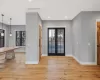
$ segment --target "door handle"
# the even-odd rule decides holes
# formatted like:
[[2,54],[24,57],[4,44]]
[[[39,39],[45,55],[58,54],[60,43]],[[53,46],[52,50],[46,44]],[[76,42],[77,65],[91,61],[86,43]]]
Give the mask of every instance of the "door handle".
[[100,47],[100,45],[97,45],[97,47]]

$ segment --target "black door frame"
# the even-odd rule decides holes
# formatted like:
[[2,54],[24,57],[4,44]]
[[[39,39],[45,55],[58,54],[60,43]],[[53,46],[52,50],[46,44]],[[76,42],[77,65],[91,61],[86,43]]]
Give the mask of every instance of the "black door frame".
[[[0,29],[0,48],[4,47],[5,45],[5,30],[4,29]],[[4,36],[1,36],[1,32],[3,32]],[[3,39],[2,46],[1,43],[1,39]]]
[[[48,28],[48,36],[47,34],[48,38],[48,56],[65,56],[65,28]],[[49,53],[49,29],[55,29],[55,34],[57,35],[57,29],[64,29],[64,53],[62,54],[57,54],[57,49],[55,49],[55,54],[53,53]],[[56,44],[57,42],[57,37],[56,35],[55,38],[55,46],[56,46],[58,45]],[[54,47],[56,48],[58,47]]]

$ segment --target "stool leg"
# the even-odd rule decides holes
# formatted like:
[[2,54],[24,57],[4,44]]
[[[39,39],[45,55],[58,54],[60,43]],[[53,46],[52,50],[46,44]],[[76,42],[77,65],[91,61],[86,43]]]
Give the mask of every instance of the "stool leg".
[[16,52],[12,51],[12,56],[13,60],[15,57],[15,53]]
[[6,59],[14,59],[15,58],[15,54],[13,49],[12,51],[7,52],[6,54],[6,56],[7,54]]

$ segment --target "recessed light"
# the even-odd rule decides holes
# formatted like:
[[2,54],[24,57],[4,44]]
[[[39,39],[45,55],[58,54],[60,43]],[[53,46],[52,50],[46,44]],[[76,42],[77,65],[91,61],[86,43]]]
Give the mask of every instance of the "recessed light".
[[68,18],[66,15],[65,18]]
[[50,18],[50,16],[47,17]]
[[81,11],[84,11],[84,9],[81,9]]
[[29,2],[32,2],[32,0],[29,0]]

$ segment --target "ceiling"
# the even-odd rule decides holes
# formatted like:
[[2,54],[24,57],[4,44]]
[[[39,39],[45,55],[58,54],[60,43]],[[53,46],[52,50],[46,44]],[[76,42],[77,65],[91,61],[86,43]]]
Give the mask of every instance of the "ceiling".
[[[79,12],[84,11],[100,11],[100,6],[99,8],[100,2],[100,0],[33,0],[30,2],[27,0],[0,0],[0,14],[4,13],[3,14],[5,15],[4,20],[4,21],[7,25],[9,22],[9,18],[12,17],[13,21],[12,19],[12,24],[15,25],[25,25],[26,23],[26,18],[25,20],[26,16],[25,18],[26,10],[29,8],[40,8],[40,15],[43,20],[72,20]],[[1,15],[0,17],[0,22],[1,20]],[[65,17],[66,15],[66,19]]]

